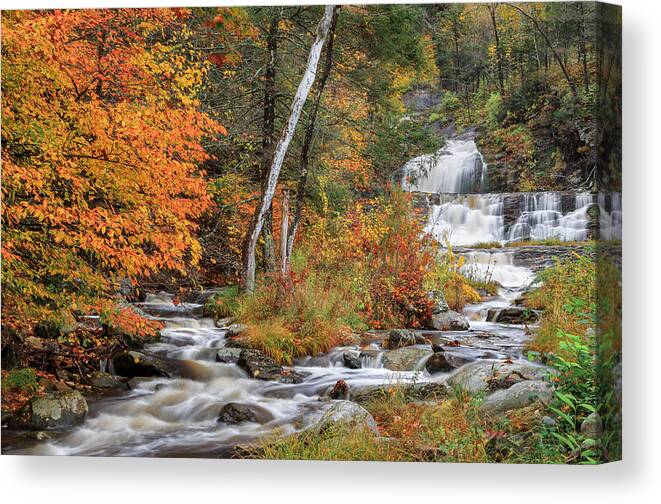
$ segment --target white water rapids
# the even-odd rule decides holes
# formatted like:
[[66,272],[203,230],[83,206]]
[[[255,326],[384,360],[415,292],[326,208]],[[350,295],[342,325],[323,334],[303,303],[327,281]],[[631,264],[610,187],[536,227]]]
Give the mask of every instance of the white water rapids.
[[[286,435],[313,425],[331,404],[324,396],[339,379],[345,380],[353,391],[363,386],[412,382],[440,381],[448,378],[448,373],[429,374],[424,368],[424,358],[417,365],[418,371],[396,372],[383,368],[384,351],[380,346],[380,336],[374,333],[372,342],[366,341],[359,347],[338,347],[328,353],[297,360],[294,369],[306,376],[300,384],[285,384],[250,379],[237,365],[214,362],[216,350],[224,347],[226,329],[216,327],[212,320],[196,316],[202,305],[190,303],[173,304],[169,294],[151,295],[140,307],[165,324],[160,341],[147,347],[146,351],[177,360],[188,378],[141,378],[131,380],[132,390],[116,397],[104,398],[91,403],[90,415],[83,425],[49,442],[41,443],[15,452],[45,455],[138,456],[183,457],[227,457],[233,446],[275,435]],[[466,268],[474,268],[470,274],[490,275],[504,283],[498,296],[466,309],[472,330],[459,332],[428,332],[428,336],[446,341],[459,340],[463,345],[449,350],[471,358],[518,358],[526,335],[523,327],[485,322],[488,308],[507,306],[532,279],[531,271],[513,266],[510,259],[502,255],[476,254],[467,258]],[[245,422],[235,426],[217,422],[220,410],[228,401],[249,405],[267,420],[262,423]],[[344,367],[343,355],[346,351],[360,352],[361,370]],[[416,345],[430,350],[430,345]]]

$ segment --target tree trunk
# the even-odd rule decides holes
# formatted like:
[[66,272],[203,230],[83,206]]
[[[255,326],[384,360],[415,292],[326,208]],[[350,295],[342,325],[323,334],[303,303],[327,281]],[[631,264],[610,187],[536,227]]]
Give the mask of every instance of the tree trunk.
[[288,247],[289,207],[289,192],[286,188],[283,192],[282,213],[280,239],[281,251],[280,249],[281,265],[281,271],[283,274],[287,272],[289,267],[289,257],[287,251]]
[[[278,51],[278,28],[280,19],[280,15],[275,15],[270,22],[267,38],[267,46],[269,57],[264,76],[264,86],[262,136],[262,150],[260,172],[261,176],[262,192],[266,186],[269,168],[273,157],[273,148],[275,133],[276,78],[276,74]],[[274,272],[276,267],[275,248],[272,230],[272,207],[270,207],[264,220],[263,235],[263,250],[264,266],[267,271]]]
[[578,4],[581,21],[579,39],[579,50],[583,68],[584,91],[588,94],[590,82],[587,56],[586,37],[586,25],[584,4],[580,1]]
[[500,43],[499,36],[496,19],[496,14],[497,4],[490,4],[486,7],[488,7],[491,17],[495,40],[496,48],[497,67],[498,75],[499,89],[501,96],[504,96],[505,91],[504,86],[504,78],[503,69],[502,52],[500,47]]
[[266,214],[271,206],[280,171],[303,107],[314,81],[317,67],[321,51],[329,30],[329,29],[336,6],[326,6],[321,20],[317,28],[315,40],[311,47],[305,71],[292,103],[290,116],[281,133],[270,167],[266,184],[261,198],[260,205],[256,207],[250,227],[245,239],[243,249],[244,287],[247,292],[254,292],[256,267],[255,254],[257,242],[263,226]]
[[288,268],[298,227],[302,214],[306,192],[307,181],[309,169],[309,156],[315,128],[316,120],[323,92],[332,68],[332,61],[335,32],[339,11],[339,7],[334,13],[328,36],[329,40],[326,49],[323,71],[317,84],[316,93],[311,111],[301,152],[300,168],[301,168],[297,189],[296,198],[296,204],[290,229],[287,237],[286,260],[287,269]]

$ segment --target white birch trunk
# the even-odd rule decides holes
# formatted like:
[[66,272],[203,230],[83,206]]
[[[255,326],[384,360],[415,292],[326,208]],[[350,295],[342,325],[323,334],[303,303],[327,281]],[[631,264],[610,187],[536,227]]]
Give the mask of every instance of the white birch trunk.
[[271,205],[281,168],[303,107],[314,81],[321,51],[329,30],[335,6],[326,6],[321,20],[317,28],[315,40],[311,47],[305,72],[298,88],[292,104],[289,119],[282,131],[274,152],[274,156],[260,204],[257,208],[244,248],[244,286],[247,292],[253,292],[255,287],[255,278],[256,262],[255,255],[257,242],[263,226],[266,213]]
[[281,222],[280,241],[281,249],[280,253],[281,259],[281,271],[284,275],[288,270],[289,255],[288,257],[288,243],[289,221],[289,192],[286,188],[283,192],[283,197],[281,213],[282,215]]

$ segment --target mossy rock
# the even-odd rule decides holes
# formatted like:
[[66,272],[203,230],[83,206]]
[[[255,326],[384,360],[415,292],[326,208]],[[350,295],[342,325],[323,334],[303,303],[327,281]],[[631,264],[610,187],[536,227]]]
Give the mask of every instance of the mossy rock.
[[79,391],[73,391],[55,392],[42,397],[34,397],[26,404],[10,422],[11,428],[34,430],[58,430],[70,428],[83,422],[88,413],[88,406],[86,400]]

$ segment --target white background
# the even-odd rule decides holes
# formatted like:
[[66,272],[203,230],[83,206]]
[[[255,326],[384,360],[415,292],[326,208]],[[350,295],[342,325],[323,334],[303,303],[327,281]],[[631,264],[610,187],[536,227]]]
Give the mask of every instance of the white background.
[[[255,502],[398,502],[404,504],[454,502],[462,503],[523,502],[530,503],[661,502],[660,390],[661,326],[661,287],[659,280],[661,184],[659,154],[661,143],[659,99],[661,92],[659,65],[661,45],[660,1],[622,0],[624,19],[624,300],[624,403],[624,461],[599,467],[464,465],[453,464],[313,463],[251,461],[78,458],[0,457],[0,494],[11,503],[25,502],[114,504],[131,502],[184,503],[201,500],[220,503],[236,501],[245,504]],[[2,0],[1,8],[219,5],[228,2],[184,0],[46,1]],[[296,2],[232,1],[232,5]]]

